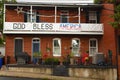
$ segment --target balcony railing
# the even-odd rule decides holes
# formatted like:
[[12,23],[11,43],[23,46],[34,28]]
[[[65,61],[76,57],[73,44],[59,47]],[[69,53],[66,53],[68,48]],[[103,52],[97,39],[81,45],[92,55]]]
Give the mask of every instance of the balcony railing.
[[103,33],[103,24],[98,24],[82,23],[81,24],[75,23],[30,23],[14,22],[5,22],[4,25],[3,33],[6,34],[17,34],[15,33],[22,34],[31,34],[35,33],[40,34],[87,34],[98,35],[102,35]]

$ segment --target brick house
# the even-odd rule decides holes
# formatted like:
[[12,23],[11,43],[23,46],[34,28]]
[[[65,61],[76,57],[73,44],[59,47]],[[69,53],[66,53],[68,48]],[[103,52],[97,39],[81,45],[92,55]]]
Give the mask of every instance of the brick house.
[[[116,45],[115,34],[115,30],[109,23],[115,20],[110,17],[110,15],[114,13],[114,5],[112,4],[94,4],[93,0],[88,0],[84,1],[82,0],[68,1],[66,0],[62,2],[59,0],[53,1],[55,2],[50,2],[49,0],[36,2],[38,1],[36,0],[32,2],[27,1],[27,0],[23,2],[21,1],[22,2],[13,3],[5,3],[4,8],[4,27],[3,32],[6,36],[6,47],[5,45],[6,60],[7,62],[7,56],[11,57],[10,58],[10,63],[16,63],[15,56],[17,53],[22,52],[27,52],[31,57],[31,61],[32,63],[34,53],[37,52],[41,52],[42,57],[46,54],[50,54],[47,56],[50,56],[60,58],[67,55],[68,54],[73,53],[74,58],[78,58],[82,55],[81,54],[87,52],[85,51],[89,51],[89,56],[91,57],[98,53],[103,53],[107,61],[108,57],[108,50],[111,50],[113,54],[112,57],[113,64],[116,64]],[[49,49],[51,51],[46,51]]]

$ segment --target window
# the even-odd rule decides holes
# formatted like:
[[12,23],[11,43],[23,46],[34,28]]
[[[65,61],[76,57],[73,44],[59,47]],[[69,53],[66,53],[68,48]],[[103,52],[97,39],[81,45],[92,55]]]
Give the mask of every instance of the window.
[[14,49],[15,55],[20,52],[23,52],[23,39],[21,38],[15,38],[14,42],[15,41]]
[[98,52],[98,43],[97,39],[90,39],[89,42],[89,55],[92,56],[97,52]]
[[55,38],[54,40],[53,38],[53,56],[61,56],[61,40],[59,38]]
[[[36,12],[33,12],[32,15],[32,22],[36,22]],[[31,16],[29,11],[27,14],[27,22],[31,22]]]
[[97,15],[96,11],[89,11],[89,23],[97,23]]
[[80,55],[79,50],[80,52],[80,40],[78,39],[72,39],[72,54],[75,56],[79,56]]
[[[32,12],[32,16],[31,16],[31,13],[29,11],[26,11],[26,13],[24,13],[24,22],[31,22],[32,21],[32,22],[39,22],[39,13],[38,12]],[[31,18],[31,17],[33,17]],[[32,19],[32,20],[31,20]]]
[[60,15],[61,23],[68,23],[68,11],[61,11],[61,17]]

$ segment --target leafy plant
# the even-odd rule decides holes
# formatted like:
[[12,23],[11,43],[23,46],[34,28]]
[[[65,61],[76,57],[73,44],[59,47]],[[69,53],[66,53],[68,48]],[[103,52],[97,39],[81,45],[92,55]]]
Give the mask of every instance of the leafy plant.
[[70,57],[74,57],[74,53],[72,51],[70,54]]
[[102,2],[104,0],[94,0],[94,3],[98,4]]
[[49,65],[54,64],[59,64],[59,59],[55,58],[49,58],[45,59],[45,64]]
[[101,3],[114,3],[116,1],[114,0],[94,0],[94,3],[98,4]]
[[46,51],[49,52],[51,51],[51,48],[47,47],[46,46]]
[[41,52],[35,52],[34,54],[33,52],[33,57],[41,57]]
[[115,13],[111,16],[113,17],[115,21],[114,22],[110,22],[111,25],[115,28],[119,28],[120,24],[120,5],[119,5],[115,7]]

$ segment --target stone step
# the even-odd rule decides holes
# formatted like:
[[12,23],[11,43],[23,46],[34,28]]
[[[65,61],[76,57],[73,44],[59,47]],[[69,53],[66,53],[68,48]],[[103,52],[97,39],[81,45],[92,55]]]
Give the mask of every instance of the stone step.
[[7,71],[9,69],[5,66],[7,65],[3,65],[1,69],[3,71]]

